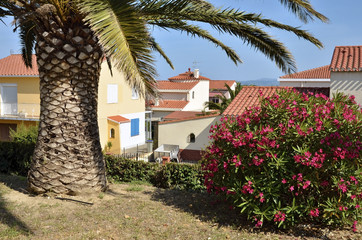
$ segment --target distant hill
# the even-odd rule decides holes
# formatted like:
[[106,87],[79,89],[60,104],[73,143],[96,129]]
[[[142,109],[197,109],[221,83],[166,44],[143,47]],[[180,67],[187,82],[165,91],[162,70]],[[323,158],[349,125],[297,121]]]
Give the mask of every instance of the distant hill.
[[277,79],[271,78],[260,78],[262,79],[252,80],[245,81],[241,81],[240,80],[241,84],[246,85],[265,86],[279,86],[279,81],[278,83]]

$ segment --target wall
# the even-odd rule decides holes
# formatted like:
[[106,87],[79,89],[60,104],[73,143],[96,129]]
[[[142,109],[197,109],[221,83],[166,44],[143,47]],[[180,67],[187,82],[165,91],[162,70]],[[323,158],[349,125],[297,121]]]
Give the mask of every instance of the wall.
[[[116,154],[120,154],[121,144],[121,139],[120,130],[120,124],[112,121],[108,120],[108,141],[112,143],[112,146],[110,152]],[[115,131],[115,137],[113,138],[110,137],[110,134],[112,127]],[[103,150],[105,147],[106,146],[102,146]]]
[[[189,99],[190,102],[187,105],[183,110],[184,111],[200,111],[204,110],[205,105],[203,104],[208,101],[209,101],[209,81],[203,80],[201,80],[198,84],[191,89],[189,93],[190,94]],[[192,97],[192,92],[194,92],[194,100]]]
[[[167,123],[159,124],[158,145],[160,146],[163,144],[170,144],[179,145],[179,149],[183,149],[200,150],[205,148],[208,144],[209,140],[208,136],[210,135],[209,130],[211,126],[217,122],[220,118],[220,116],[212,117],[183,121]],[[194,133],[196,138],[194,143],[188,143],[187,140],[190,133]]]
[[141,145],[145,144],[145,111],[140,113],[122,114],[122,116],[130,120],[135,118],[139,118],[139,135],[131,137],[131,123],[129,122],[120,124],[120,128],[121,150],[122,152],[124,148],[128,149],[129,148],[136,147],[137,145]]
[[[130,113],[142,113],[144,117],[145,107],[145,102],[143,98],[139,97],[139,99],[132,99],[132,88],[128,84],[125,79],[122,73],[120,72],[114,67],[112,69],[113,76],[112,77],[106,61],[102,63],[98,94],[98,120],[101,146],[104,147],[104,146],[108,140],[108,123],[107,116],[121,115],[125,117],[124,113],[125,114]],[[108,84],[117,84],[118,90],[118,103],[107,103],[107,88]],[[140,129],[140,131],[144,132],[144,128]]]
[[279,86],[299,87],[330,87],[330,82],[322,81],[318,81],[318,79],[315,79],[315,81],[297,81],[290,79],[290,81],[284,81],[284,78],[283,81],[279,81]]
[[161,92],[161,99],[170,100],[178,100],[187,101],[187,93],[169,93]]
[[353,95],[356,97],[355,99],[357,103],[362,105],[362,72],[331,72],[331,95],[336,92],[342,92],[348,95]]
[[[18,112],[22,112],[27,113],[27,117],[39,116],[40,112],[40,102],[39,81],[39,77],[0,77],[0,85],[6,83],[16,84],[18,93]],[[1,109],[1,103],[0,106]],[[1,96],[1,91],[0,94]]]

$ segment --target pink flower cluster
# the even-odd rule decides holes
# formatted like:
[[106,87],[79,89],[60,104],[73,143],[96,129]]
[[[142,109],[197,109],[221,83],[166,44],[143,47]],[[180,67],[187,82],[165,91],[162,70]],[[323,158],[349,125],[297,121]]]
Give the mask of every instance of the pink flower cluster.
[[314,217],[318,217],[319,215],[319,210],[317,207],[316,209],[312,209],[310,212],[310,216]]
[[253,187],[252,189],[252,184],[254,184],[250,181],[248,181],[248,184],[244,185],[241,191],[242,191],[243,194],[248,194],[246,193],[252,194],[254,191]]
[[322,167],[326,157],[326,154],[323,154],[323,150],[321,149],[319,149],[319,151],[314,153],[314,155],[312,158],[312,154],[308,151],[305,152],[304,155],[295,155],[294,158],[295,162],[303,165],[310,166],[317,168],[321,168]]
[[280,222],[285,221],[286,217],[286,214],[280,211],[278,211],[274,216],[274,222]]

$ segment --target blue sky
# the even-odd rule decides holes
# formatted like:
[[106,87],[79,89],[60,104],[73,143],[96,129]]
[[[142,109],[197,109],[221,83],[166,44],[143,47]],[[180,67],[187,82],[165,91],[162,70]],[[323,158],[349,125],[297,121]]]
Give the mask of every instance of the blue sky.
[[[319,49],[307,41],[299,39],[292,34],[278,30],[264,28],[269,34],[283,42],[293,54],[297,63],[298,71],[309,69],[326,65],[330,63],[333,52],[335,46],[352,45],[362,45],[362,32],[360,24],[362,23],[362,0],[311,0],[314,7],[330,19],[330,23],[315,22],[304,24],[282,7],[278,0],[211,0],[217,6],[231,7],[250,12],[260,13],[265,17],[308,30],[324,44],[324,49]],[[163,80],[183,72],[190,68],[199,68],[201,75],[214,79],[231,79],[239,81],[253,80],[263,78],[276,78],[285,74],[277,68],[277,66],[263,55],[236,38],[225,35],[221,35],[210,29],[214,36],[233,48],[242,58],[243,63],[237,66],[227,58],[224,52],[208,41],[190,37],[183,33],[153,29],[153,35],[173,62],[175,70],[171,69],[164,60],[155,54],[157,71],[159,75],[158,79]],[[11,25],[5,26],[0,22],[0,58],[7,57],[12,49],[13,53],[20,53],[20,46],[17,34],[13,34]]]

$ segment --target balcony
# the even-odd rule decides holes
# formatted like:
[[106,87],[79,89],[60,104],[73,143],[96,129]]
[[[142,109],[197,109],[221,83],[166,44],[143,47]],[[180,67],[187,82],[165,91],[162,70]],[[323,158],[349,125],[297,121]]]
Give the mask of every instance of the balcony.
[[40,108],[40,104],[19,103],[1,103],[0,108],[1,115],[0,118],[3,119],[12,119],[17,120],[15,119],[25,120],[23,119],[35,120],[39,118]]

